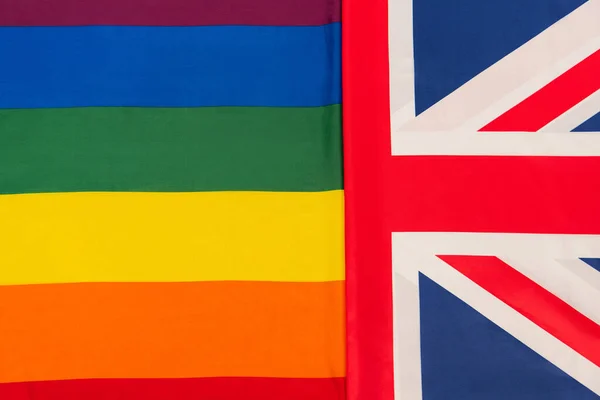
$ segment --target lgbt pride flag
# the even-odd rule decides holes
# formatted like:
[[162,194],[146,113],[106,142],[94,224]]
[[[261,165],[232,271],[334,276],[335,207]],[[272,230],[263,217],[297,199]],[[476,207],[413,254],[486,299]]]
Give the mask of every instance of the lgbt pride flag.
[[343,204],[341,161],[340,4],[331,0],[123,0],[89,1],[0,0],[0,400],[93,399],[261,399],[344,399],[345,366]]

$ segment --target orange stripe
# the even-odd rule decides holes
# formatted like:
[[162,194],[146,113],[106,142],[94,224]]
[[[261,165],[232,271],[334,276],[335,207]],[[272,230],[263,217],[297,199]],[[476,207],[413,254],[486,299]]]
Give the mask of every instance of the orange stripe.
[[273,377],[342,377],[345,372],[343,281],[319,283],[235,282],[155,283],[97,283],[0,287],[0,382],[93,378],[151,378],[224,376]]

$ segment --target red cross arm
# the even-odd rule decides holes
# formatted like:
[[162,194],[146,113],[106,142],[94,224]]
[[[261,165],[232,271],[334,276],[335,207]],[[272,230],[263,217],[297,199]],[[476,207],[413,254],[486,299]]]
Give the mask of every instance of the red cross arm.
[[387,218],[389,231],[430,231],[590,234],[600,234],[600,200],[594,194],[600,184],[600,157],[584,157],[446,156],[424,157],[387,157],[385,179],[385,193],[389,198],[386,210],[380,211],[379,218]]

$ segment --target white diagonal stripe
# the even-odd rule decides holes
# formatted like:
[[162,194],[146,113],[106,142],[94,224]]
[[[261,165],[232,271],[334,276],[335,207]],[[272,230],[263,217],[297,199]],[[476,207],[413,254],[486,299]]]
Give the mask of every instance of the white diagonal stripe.
[[541,129],[540,132],[570,132],[577,127],[599,112],[600,112],[600,89],[583,101]]
[[[580,49],[576,49],[565,58],[547,66],[547,68],[527,81],[517,88],[496,101],[480,113],[469,119],[462,124],[460,130],[466,130],[477,131],[539,90],[598,50],[600,47],[600,35],[585,43]],[[553,132],[568,132],[571,130],[561,131],[554,130]]]

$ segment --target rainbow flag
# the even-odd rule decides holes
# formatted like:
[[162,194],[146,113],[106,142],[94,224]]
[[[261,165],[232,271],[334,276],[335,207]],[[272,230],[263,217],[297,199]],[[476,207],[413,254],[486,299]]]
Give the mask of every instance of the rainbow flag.
[[53,0],[0,0],[0,355],[0,400],[190,399],[331,400],[345,398],[344,256],[341,130],[340,3],[335,0]]

